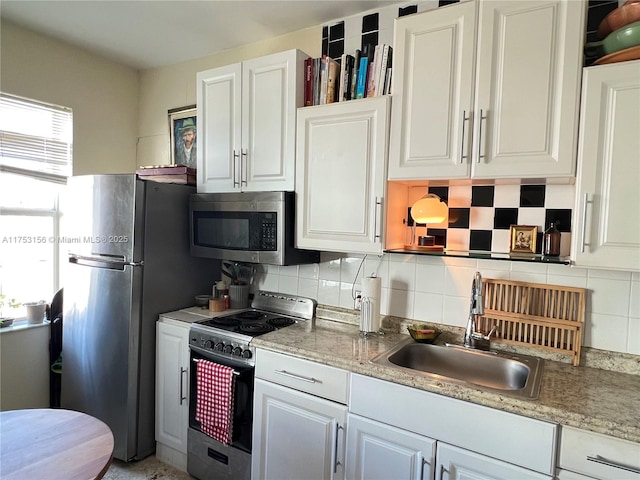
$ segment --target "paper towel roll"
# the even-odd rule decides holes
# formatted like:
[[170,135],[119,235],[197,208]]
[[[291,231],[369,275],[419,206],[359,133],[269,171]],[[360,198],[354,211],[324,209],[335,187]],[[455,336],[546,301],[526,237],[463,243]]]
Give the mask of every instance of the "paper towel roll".
[[360,324],[360,331],[367,333],[372,332],[377,332],[380,328],[381,279],[378,277],[365,277],[362,281],[362,294]]

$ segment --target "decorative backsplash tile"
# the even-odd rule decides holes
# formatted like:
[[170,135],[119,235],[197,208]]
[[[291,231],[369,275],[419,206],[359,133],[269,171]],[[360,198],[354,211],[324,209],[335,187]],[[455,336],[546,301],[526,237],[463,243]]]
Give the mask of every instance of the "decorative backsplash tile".
[[[437,195],[449,204],[449,221],[446,229],[441,226],[427,228],[427,233],[436,237],[436,243],[453,250],[469,250],[490,251],[498,253],[509,253],[509,230],[511,225],[532,225],[538,227],[537,254],[541,251],[543,232],[553,220],[561,234],[561,256],[567,256],[570,252],[571,219],[574,200],[574,187],[570,185],[453,185],[428,187],[428,192]],[[407,211],[407,224],[410,228],[413,224],[409,211],[410,206]],[[423,234],[424,225],[416,225],[418,235]]]

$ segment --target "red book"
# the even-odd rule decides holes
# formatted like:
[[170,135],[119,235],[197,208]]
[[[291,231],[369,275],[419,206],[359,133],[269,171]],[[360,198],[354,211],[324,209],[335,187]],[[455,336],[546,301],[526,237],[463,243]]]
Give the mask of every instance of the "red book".
[[309,57],[305,60],[304,67],[304,106],[312,106],[314,102],[313,100],[314,92],[313,93],[314,82],[313,64],[314,64],[313,58]]
[[167,166],[155,166],[141,167],[135,171],[139,176],[148,176],[183,174],[196,175],[196,169],[194,168],[178,165],[169,165]]

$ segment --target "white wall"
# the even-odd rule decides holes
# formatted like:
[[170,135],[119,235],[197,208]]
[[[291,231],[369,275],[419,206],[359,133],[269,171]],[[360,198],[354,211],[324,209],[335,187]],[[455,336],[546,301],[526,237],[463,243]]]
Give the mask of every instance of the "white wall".
[[130,173],[136,170],[136,155],[139,78],[136,70],[107,60],[70,45],[36,33],[3,20],[0,31],[0,42],[2,49],[0,60],[0,88],[3,92],[72,108],[74,117],[73,148],[74,174],[111,173]]
[[595,348],[640,355],[640,273],[623,272],[534,263],[397,254],[386,254],[381,257],[368,255],[356,278],[363,256],[323,253],[320,264],[281,267],[273,266],[261,266],[253,286],[254,290],[261,289],[316,298],[320,304],[353,309],[352,288],[359,289],[361,277],[373,274],[382,278],[382,297],[381,310],[383,314],[464,327],[467,321],[471,283],[475,271],[480,271],[484,277],[588,288],[586,307],[584,345]]

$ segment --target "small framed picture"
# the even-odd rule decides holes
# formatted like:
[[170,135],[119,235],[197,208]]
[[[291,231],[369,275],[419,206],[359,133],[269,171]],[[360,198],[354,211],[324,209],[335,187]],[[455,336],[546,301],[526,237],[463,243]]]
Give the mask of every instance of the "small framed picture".
[[171,162],[172,165],[182,165],[196,169],[197,135],[197,127],[196,129],[197,114],[196,105],[190,105],[190,106],[172,109],[169,112]]
[[536,254],[537,230],[537,226],[521,225],[510,225],[510,253],[527,254]]

